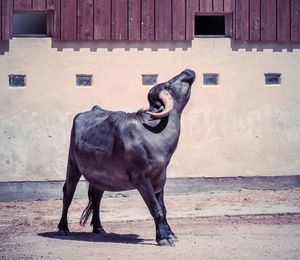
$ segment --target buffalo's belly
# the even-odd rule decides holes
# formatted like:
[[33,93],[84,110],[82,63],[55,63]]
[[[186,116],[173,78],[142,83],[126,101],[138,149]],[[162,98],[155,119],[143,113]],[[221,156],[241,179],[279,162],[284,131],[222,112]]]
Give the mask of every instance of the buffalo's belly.
[[140,166],[136,161],[132,160],[131,161],[121,155],[111,157],[100,151],[83,151],[79,149],[76,149],[75,156],[77,165],[81,173],[89,183],[99,190],[112,191],[123,191],[135,189],[140,185],[140,183],[145,177],[151,180],[155,193],[156,193],[162,190],[165,184],[166,178],[165,166],[167,162],[156,159],[148,160],[146,171],[145,170],[144,165]]
[[114,192],[118,192],[130,190],[135,189],[135,188],[132,183],[128,182],[121,182],[116,179],[114,180],[103,179],[99,180],[100,179],[90,178],[90,176],[88,175],[84,177],[86,178],[86,180],[94,187],[99,190],[110,191]]
[[86,164],[78,164],[79,169],[84,177],[91,185],[100,190],[111,191],[121,191],[130,190],[135,188],[129,177],[126,172],[122,169],[111,167],[107,167],[100,165],[96,162],[92,163]]
[[83,175],[85,178],[91,185],[100,190],[111,191],[122,191],[134,189],[134,185],[133,185],[125,174],[121,172],[115,171],[99,171],[93,170],[95,171],[85,171],[84,170]]
[[[140,183],[137,181],[132,181],[127,178],[124,178],[125,175],[122,174],[117,172],[96,172],[98,173],[85,172],[83,175],[85,178],[91,185],[99,190],[118,192],[130,190],[137,189]],[[154,192],[157,193],[161,191],[164,187],[165,185],[165,181],[151,180],[153,187]]]

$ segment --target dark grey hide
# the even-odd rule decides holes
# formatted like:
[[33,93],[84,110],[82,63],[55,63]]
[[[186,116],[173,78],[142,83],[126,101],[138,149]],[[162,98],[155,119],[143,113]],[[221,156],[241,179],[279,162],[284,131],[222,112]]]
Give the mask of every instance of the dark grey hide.
[[[81,224],[85,224],[92,213],[92,220],[93,232],[104,234],[99,215],[100,202],[104,191],[122,191],[134,189],[138,190],[146,204],[155,222],[156,228],[156,240],[159,245],[174,245],[176,237],[169,226],[166,219],[166,210],[163,198],[166,179],[166,169],[175,150],[179,139],[181,114],[190,97],[191,91],[191,86],[195,79],[195,73],[190,70],[185,70],[174,78],[164,83],[157,85],[150,90],[148,95],[149,105],[149,111],[141,110],[135,113],[116,112],[108,111],[96,106],[90,111],[78,114],[74,119],[70,144],[66,179],[63,189],[64,194],[62,216],[58,226],[60,235],[69,235],[67,212],[75,191],[76,186],[82,174],[89,183],[89,203],[81,218]],[[164,104],[159,97],[160,91],[167,90],[173,99],[173,109],[165,116],[161,118],[156,118],[146,112],[158,113],[164,110]]]

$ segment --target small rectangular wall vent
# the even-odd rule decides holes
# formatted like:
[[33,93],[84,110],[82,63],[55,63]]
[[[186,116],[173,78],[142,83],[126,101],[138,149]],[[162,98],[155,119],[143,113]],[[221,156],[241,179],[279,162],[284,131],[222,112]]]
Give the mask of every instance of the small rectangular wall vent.
[[93,76],[91,75],[81,74],[77,74],[76,77],[76,86],[83,87],[85,87],[92,86],[93,82]]
[[279,73],[265,73],[265,85],[268,86],[277,86],[281,84],[281,74]]
[[157,84],[157,80],[158,74],[142,74],[142,85],[149,86]]
[[206,86],[215,86],[219,85],[219,74],[215,73],[206,73],[208,74],[203,74],[203,85]]
[[12,87],[25,87],[26,85],[26,75],[14,74],[10,74],[9,77],[9,86]]

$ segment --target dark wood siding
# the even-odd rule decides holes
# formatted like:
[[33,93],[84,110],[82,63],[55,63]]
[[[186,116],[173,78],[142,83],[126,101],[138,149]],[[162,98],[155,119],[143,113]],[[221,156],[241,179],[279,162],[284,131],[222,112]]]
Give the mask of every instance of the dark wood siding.
[[154,12],[155,8],[154,7],[154,1],[152,0],[142,0],[142,27],[141,25],[142,33],[142,40],[154,40]]
[[94,29],[93,25],[94,23],[93,19],[94,15],[94,5],[93,0],[82,0],[78,1],[78,9],[77,7],[78,12],[77,31],[78,35],[77,36],[78,40],[93,40],[94,38]]
[[249,40],[249,0],[236,0],[236,24],[235,28],[236,34],[236,39],[239,40],[245,41]]
[[213,11],[216,12],[223,12],[224,10],[224,1],[222,0],[213,0]]
[[185,40],[186,36],[185,37],[186,29],[186,1],[184,0],[176,0],[178,1],[173,1],[172,12],[172,30],[173,40]]
[[264,41],[275,41],[276,39],[276,0],[265,0],[261,2],[261,39]]
[[192,40],[194,37],[194,17],[195,13],[199,11],[199,0],[189,0],[191,1],[187,1],[186,8],[186,40]]
[[14,0],[14,9],[17,10],[31,10],[33,6],[32,0]]
[[260,30],[261,26],[260,19],[260,0],[251,0],[250,3],[249,7],[250,19],[250,33],[249,37],[251,41],[259,41],[260,39]]
[[278,41],[290,41],[291,30],[290,21],[291,18],[290,13],[291,10],[290,5],[290,1],[284,0],[277,0],[277,37]]
[[12,18],[13,6],[13,2],[10,0],[2,0],[2,36],[2,40],[9,40],[12,36]]
[[94,0],[94,39],[97,40],[110,40],[111,38],[111,0]]
[[131,40],[135,41],[141,39],[141,1],[139,0],[128,0],[128,39]]
[[235,20],[236,16],[235,11],[235,0],[224,0],[224,12],[226,13],[230,13],[231,15],[231,21],[229,25],[228,25],[230,28],[230,34],[233,39],[235,39]]
[[219,14],[231,14],[231,18],[226,20],[232,30],[231,37],[236,40],[243,41],[278,41],[282,42],[295,41],[300,41],[300,0],[295,0],[1,0],[1,28],[0,39],[10,39],[12,32],[12,10],[21,11],[41,11],[46,10],[51,11],[53,19],[53,37],[57,40],[71,41],[78,40],[104,40],[151,41],[155,40],[162,41],[192,40],[194,36],[194,14],[214,13]]
[[155,39],[159,41],[168,41],[172,39],[172,16],[171,9],[172,11],[171,5],[172,1],[170,0],[156,0],[155,9]]
[[294,41],[300,41],[300,1],[298,0],[292,0],[291,3],[291,40]]
[[61,39],[61,16],[60,12],[61,8],[60,0],[47,0],[47,10],[51,11],[53,15],[52,26],[53,28],[52,35],[54,39],[59,40]]
[[70,41],[76,40],[77,38],[77,10],[76,1],[72,0],[61,0],[61,40]]
[[224,11],[227,12],[234,12],[235,8],[235,0],[224,0]]
[[46,0],[33,0],[33,6],[32,4],[33,10],[45,10],[46,8]]
[[2,0],[0,0],[0,42],[2,39]]
[[213,0],[201,0],[200,3],[200,10],[198,11],[203,12],[212,12],[213,10]]
[[128,23],[127,0],[112,0],[112,40],[127,40],[127,29]]

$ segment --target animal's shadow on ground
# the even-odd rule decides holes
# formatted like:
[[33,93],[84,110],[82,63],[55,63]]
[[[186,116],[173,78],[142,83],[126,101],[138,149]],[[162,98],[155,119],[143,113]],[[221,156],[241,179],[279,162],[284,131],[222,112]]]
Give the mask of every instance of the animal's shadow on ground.
[[155,242],[150,239],[143,239],[138,236],[140,235],[134,234],[124,234],[108,233],[104,235],[97,234],[85,232],[71,232],[70,235],[66,236],[60,236],[55,232],[44,232],[37,234],[40,236],[49,238],[54,239],[66,240],[75,241],[96,242],[111,243],[132,244],[154,245],[155,245]]

